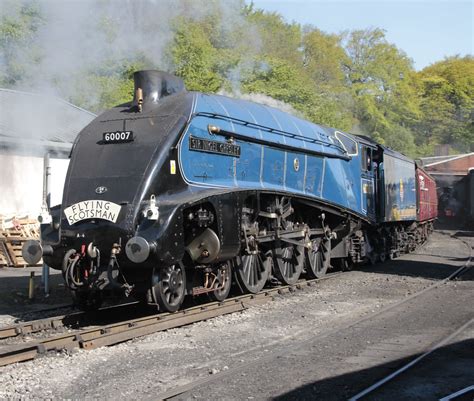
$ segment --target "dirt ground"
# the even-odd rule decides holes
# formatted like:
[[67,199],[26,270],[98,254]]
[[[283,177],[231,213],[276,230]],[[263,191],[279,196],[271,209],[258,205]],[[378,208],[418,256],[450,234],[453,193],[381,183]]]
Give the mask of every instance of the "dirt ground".
[[[62,276],[60,272],[50,268],[50,289],[49,294],[45,294],[42,279],[42,267],[27,267],[25,268],[0,268],[0,325],[8,324],[25,315],[43,309],[71,303],[71,299],[63,284]],[[31,272],[34,272],[34,299],[29,300],[29,281]]]
[[[193,383],[193,388],[175,398],[188,400],[201,399],[237,400],[256,399],[298,400],[303,399],[347,399],[440,339],[474,316],[472,305],[474,275],[471,270],[461,280],[445,284],[402,306],[383,313],[384,308],[425,288],[454,271],[465,262],[469,250],[459,241],[436,232],[427,244],[415,254],[407,255],[391,262],[365,267],[321,282],[316,286],[278,298],[273,302],[238,313],[159,333],[108,348],[49,355],[30,362],[0,368],[0,399],[24,397],[37,398],[104,399],[161,399],[170,390]],[[473,333],[471,328],[445,346],[432,366],[408,375],[400,386],[376,395],[374,399],[432,399],[444,396],[474,382],[474,360]],[[355,324],[361,317],[368,317],[365,321]],[[474,242],[468,233],[464,233],[466,239]],[[449,376],[440,374],[449,369]]]

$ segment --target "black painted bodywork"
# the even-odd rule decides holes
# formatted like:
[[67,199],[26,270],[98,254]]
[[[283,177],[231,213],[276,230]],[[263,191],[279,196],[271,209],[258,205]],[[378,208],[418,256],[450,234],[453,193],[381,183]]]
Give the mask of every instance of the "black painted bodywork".
[[[42,246],[52,245],[53,254],[44,256],[45,262],[55,269],[62,269],[64,256],[70,248],[79,251],[91,243],[99,249],[101,257],[101,265],[106,265],[114,244],[121,244],[122,250],[130,239],[137,236],[144,238],[153,247],[153,251],[144,263],[134,263],[122,252],[116,256],[122,271],[131,273],[177,263],[183,260],[189,238],[187,230],[185,211],[197,204],[208,204],[215,217],[215,231],[219,238],[220,250],[215,262],[226,260],[239,254],[241,243],[241,222],[243,201],[251,195],[266,194],[264,190],[239,190],[234,188],[188,185],[180,174],[177,145],[193,114],[194,93],[188,93],[176,78],[151,72],[142,76],[139,72],[137,80],[144,89],[143,94],[136,92],[133,101],[106,111],[92,122],[79,134],[73,147],[70,164],[66,180],[62,205],[51,210],[54,224],[42,226]],[[65,209],[78,202],[98,199],[112,202],[122,206],[116,223],[101,219],[89,219],[70,225],[64,214]],[[350,215],[354,220],[368,224],[372,222],[365,216],[361,216],[346,208],[336,206],[322,199],[317,200],[299,195],[300,204],[312,207],[317,206],[318,212],[312,211],[309,220],[323,212],[330,216],[338,216],[332,228],[340,233],[334,243],[341,241],[350,232],[350,225],[346,220]],[[103,133],[133,131],[134,141],[120,143],[103,143]],[[143,215],[152,196],[156,197],[159,214],[158,220],[150,220]],[[380,150],[377,160],[382,161],[382,151],[371,141],[361,139],[361,143],[370,151],[371,161]],[[334,154],[329,156],[345,160],[350,157]],[[373,211],[370,217],[375,219],[375,206],[368,205]],[[273,189],[272,194],[288,196]],[[339,257],[347,255],[346,249]],[[106,191],[96,191],[104,187]]]
[[[114,243],[124,246],[132,236],[141,236],[156,247],[156,251],[145,263],[136,264],[127,259],[123,251],[118,257],[122,269],[140,269],[172,264],[182,260],[184,251],[183,210],[197,201],[210,203],[215,211],[221,245],[220,260],[237,254],[239,247],[239,225],[225,224],[227,219],[239,220],[239,204],[241,195],[226,189],[220,189],[189,187],[178,173],[171,175],[170,160],[177,161],[176,144],[190,116],[194,96],[186,91],[172,96],[163,98],[152,107],[148,106],[140,114],[133,102],[113,108],[99,116],[80,133],[74,145],[65,185],[62,206],[52,210],[53,219],[60,222],[59,232],[48,225],[42,225],[42,245],[52,245],[55,253],[51,256],[44,255],[45,262],[55,269],[61,269],[65,253],[70,249],[78,250],[92,242],[100,251],[105,264]],[[64,209],[75,203],[91,199],[107,200],[122,206],[117,222],[113,223],[102,219],[81,221],[71,226],[64,215]],[[134,131],[134,142],[109,144],[101,143],[103,132]],[[156,222],[146,219],[141,212],[148,204],[151,195],[155,195],[159,209],[159,218]],[[95,192],[100,186],[108,189],[102,195]]]

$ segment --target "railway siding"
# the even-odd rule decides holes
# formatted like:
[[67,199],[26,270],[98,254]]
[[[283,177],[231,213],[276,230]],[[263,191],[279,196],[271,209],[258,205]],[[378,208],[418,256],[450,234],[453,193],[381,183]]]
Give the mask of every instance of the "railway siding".
[[[395,261],[342,275],[334,280],[326,280],[307,290],[295,292],[269,303],[247,309],[240,313],[217,317],[188,326],[154,334],[109,348],[102,348],[87,352],[73,350],[22,364],[0,368],[0,397],[35,394],[39,398],[53,395],[57,397],[153,397],[189,383],[214,377],[219,380],[190,392],[197,397],[210,398],[227,393],[227,399],[240,399],[252,396],[257,399],[271,395],[277,396],[308,384],[313,379],[318,379],[318,388],[323,392],[325,379],[337,378],[338,369],[357,370],[346,361],[374,343],[372,335],[360,328],[349,333],[343,329],[352,322],[365,318],[365,324],[370,325],[375,314],[387,306],[408,298],[459,268],[466,251],[455,239],[435,234],[432,243],[419,254],[405,256]],[[460,292],[450,294],[428,291],[426,295],[433,294],[429,302],[423,303],[421,312],[411,303],[412,312],[408,315],[392,310],[393,315],[399,318],[391,324],[400,331],[406,321],[419,320],[419,312],[428,319],[432,309],[446,298],[449,302],[441,309],[448,311],[464,287],[471,288],[472,281],[458,281],[442,287],[448,289],[458,288]],[[384,331],[379,320],[375,333]],[[338,384],[328,394],[337,394]],[[257,361],[267,358],[263,367]],[[221,372],[230,372],[227,376],[219,377]],[[244,367],[237,371],[233,370],[238,366]],[[110,381],[111,371],[115,380]]]

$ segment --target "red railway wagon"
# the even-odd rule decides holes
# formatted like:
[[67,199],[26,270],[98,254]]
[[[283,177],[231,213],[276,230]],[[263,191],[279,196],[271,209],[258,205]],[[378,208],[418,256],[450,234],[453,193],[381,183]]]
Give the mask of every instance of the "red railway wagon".
[[420,222],[432,221],[437,218],[438,210],[438,203],[435,180],[425,171],[418,166],[416,170],[417,192],[417,201],[418,205],[417,212],[417,220]]

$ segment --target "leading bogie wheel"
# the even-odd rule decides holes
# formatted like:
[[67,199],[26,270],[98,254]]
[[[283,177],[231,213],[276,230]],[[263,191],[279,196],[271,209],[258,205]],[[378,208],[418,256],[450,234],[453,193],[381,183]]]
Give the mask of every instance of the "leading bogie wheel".
[[274,249],[273,256],[274,271],[275,277],[285,285],[292,285],[297,282],[303,269],[304,259],[304,247],[285,243],[280,247]]
[[311,248],[306,250],[306,272],[307,276],[311,279],[319,278],[324,277],[330,265],[331,249],[331,243],[330,239],[326,238],[319,238],[311,241]]
[[185,267],[181,262],[176,264],[159,268],[155,268],[152,275],[152,295],[156,303],[159,305],[160,311],[169,312],[176,312],[180,307],[184,299],[186,290],[186,278]]
[[245,253],[237,257],[234,269],[234,273],[236,281],[242,292],[255,294],[262,290],[268,280],[271,270],[271,253],[266,254],[258,250],[251,253],[243,252]]

